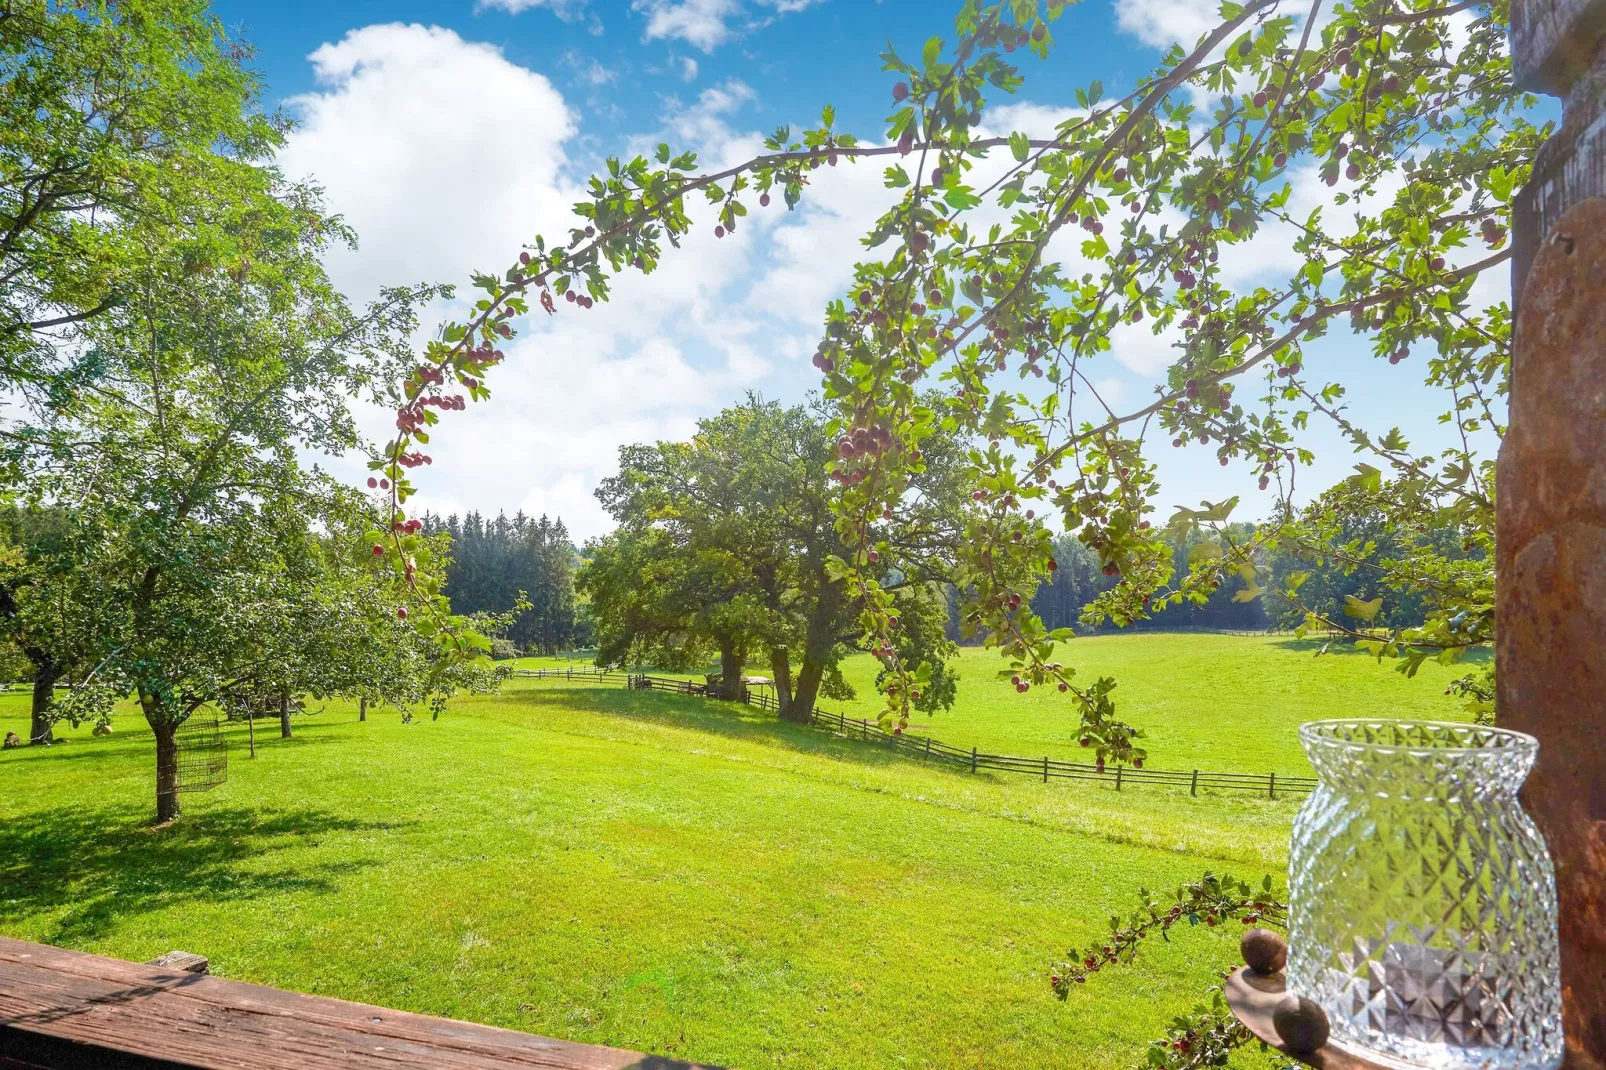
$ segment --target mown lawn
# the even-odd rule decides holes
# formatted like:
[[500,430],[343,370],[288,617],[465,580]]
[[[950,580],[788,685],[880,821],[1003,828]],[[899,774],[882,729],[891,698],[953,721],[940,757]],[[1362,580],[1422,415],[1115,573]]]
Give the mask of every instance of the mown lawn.
[[[1145,730],[1153,768],[1312,775],[1297,739],[1297,726],[1311,720],[1342,717],[1418,717],[1445,720],[1466,720],[1458,699],[1443,694],[1446,685],[1472,667],[1425,664],[1413,680],[1352,647],[1335,644],[1320,657],[1321,642],[1272,637],[1249,638],[1205,633],[1133,633],[1081,637],[1060,646],[1060,660],[1076,669],[1078,683],[1113,676],[1118,715]],[[957,746],[1035,757],[1077,758],[1074,709],[1067,697],[1051,689],[1033,689],[1023,696],[996,673],[1007,664],[996,651],[965,647],[960,653],[960,699],[952,710],[918,720],[912,728]],[[866,655],[849,661],[844,674],[859,692],[852,701],[821,700],[822,707],[856,716],[874,715],[880,704],[873,685],[876,667]]]
[[[591,686],[517,682],[501,695],[458,699],[440,720],[404,725],[393,711],[375,711],[364,724],[342,703],[297,718],[293,741],[260,731],[257,759],[246,758],[243,730],[232,730],[230,782],[208,794],[187,796],[181,823],[151,832],[151,739],[127,716],[109,740],[74,731],[67,746],[0,751],[0,933],[139,960],[177,947],[203,953],[224,976],[734,1066],[1130,1066],[1173,1011],[1185,1008],[1234,953],[1233,934],[1200,929],[1154,950],[1147,967],[1104,975],[1061,1004],[1048,992],[1045,967],[1066,944],[1095,938],[1140,884],[1165,888],[1206,868],[1252,875],[1282,868],[1294,802],[1004,779],[936,769],[728,704]],[[1184,681],[1207,636],[1078,641],[1077,656],[1125,641],[1127,694],[1161,694],[1167,680],[1210,700],[1197,708],[1179,694],[1173,706],[1210,721],[1159,733],[1161,706],[1149,718],[1158,766],[1161,741],[1186,740],[1206,768],[1239,765],[1240,738],[1265,737],[1264,755],[1293,757],[1287,726],[1332,699],[1334,665],[1373,673],[1376,697],[1396,693],[1387,670],[1240,639],[1241,664],[1267,684]],[[1006,702],[969,678],[961,708],[935,722],[940,738],[995,740],[1000,749],[1037,754],[1060,715],[1034,697]],[[22,695],[0,697],[0,730],[25,730]],[[1138,679],[1141,643],[1167,679]],[[1441,685],[1417,680],[1421,703],[1437,702]]]

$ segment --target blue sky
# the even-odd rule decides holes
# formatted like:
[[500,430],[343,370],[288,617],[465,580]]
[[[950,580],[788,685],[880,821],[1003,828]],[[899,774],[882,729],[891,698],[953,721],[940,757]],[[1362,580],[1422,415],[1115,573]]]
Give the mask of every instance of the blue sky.
[[[949,0],[213,0],[224,23],[255,45],[269,105],[281,107],[299,123],[279,161],[288,174],[314,178],[361,236],[361,248],[330,257],[330,272],[355,300],[384,284],[417,281],[464,282],[472,269],[502,269],[535,233],[565,230],[578,189],[606,155],[632,153],[661,139],[699,152],[706,163],[734,162],[756,152],[760,135],[783,123],[811,123],[826,102],[836,106],[839,127],[876,140],[892,102],[877,54],[889,43],[912,56],[930,35],[953,35]],[[841,167],[814,184],[801,212],[771,210],[722,243],[701,231],[655,276],[622,280],[613,303],[529,323],[492,381],[493,399],[451,418],[435,436],[420,503],[441,511],[516,509],[561,515],[582,539],[609,526],[590,491],[613,470],[619,444],[688,435],[695,421],[753,391],[799,401],[818,383],[810,364],[824,302],[847,286],[861,235],[888,202],[876,167]],[[1177,39],[1193,40],[1212,24],[1216,0],[1083,0],[1056,24],[1057,49],[1047,63],[1024,56],[1025,90],[988,113],[998,130],[1050,130],[1089,81],[1123,93]],[[1444,404],[1420,388],[1420,364],[1388,366],[1342,335],[1318,345],[1306,365],[1352,383],[1351,402],[1370,427],[1402,426],[1418,445],[1448,445],[1436,419]],[[1253,519],[1269,504],[1247,471],[1219,467],[1210,449],[1176,451],[1161,447],[1162,508],[1244,494],[1243,519]],[[1167,341],[1134,329],[1094,373],[1101,393],[1130,404],[1147,397],[1167,361]],[[1343,477],[1356,459],[1328,428],[1315,427],[1307,437],[1322,459],[1300,479],[1307,493]],[[1274,237],[1242,255],[1241,276],[1278,268]],[[373,412],[363,424],[379,440],[389,421]],[[1491,272],[1486,297],[1497,299],[1504,279]],[[1310,182],[1300,194],[1318,202],[1326,189]],[[356,479],[361,466],[347,459],[334,467]]]
[[[761,129],[815,113],[823,103],[833,102],[846,128],[873,130],[886,113],[888,79],[876,58],[888,42],[911,54],[932,34],[951,34],[951,15],[957,4],[942,0],[709,0],[667,0],[658,4],[619,0],[503,0],[327,0],[213,0],[217,15],[259,48],[258,67],[278,99],[309,91],[315,84],[306,56],[322,45],[368,25],[396,22],[448,27],[466,39],[496,45],[510,61],[547,75],[583,117],[586,135],[602,153],[615,149],[611,139],[652,130],[660,111],[695,97],[699,89],[737,78],[758,94],[743,116]],[[1115,7],[1104,0],[1088,0],[1072,19],[1044,76],[1081,82],[1103,77],[1108,84],[1125,83],[1152,66],[1161,51],[1118,29]],[[1164,21],[1167,5],[1135,3]]]

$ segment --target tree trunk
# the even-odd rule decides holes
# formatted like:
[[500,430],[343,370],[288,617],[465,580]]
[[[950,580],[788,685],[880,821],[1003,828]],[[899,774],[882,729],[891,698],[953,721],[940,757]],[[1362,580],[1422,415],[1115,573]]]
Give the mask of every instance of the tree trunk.
[[721,646],[721,697],[738,701],[742,692],[742,684],[741,677],[745,659],[732,643]]
[[824,662],[805,655],[797,680],[795,690],[788,708],[783,716],[789,721],[802,724],[806,724],[812,721],[814,708],[823,674]]
[[366,696],[360,697],[359,716],[359,722],[365,722],[367,713],[368,704],[368,700]]
[[845,589],[841,582],[825,582],[822,575],[819,595],[807,621],[803,658],[788,718],[801,724],[813,721],[814,708],[823,674],[836,644]]
[[155,735],[157,756],[156,771],[156,824],[164,824],[177,819],[180,813],[178,785],[178,751],[176,741],[176,727],[164,721],[152,721],[151,726]]
[[53,662],[47,661],[35,665],[36,674],[33,685],[30,742],[34,744],[48,744],[53,742],[52,723],[47,712],[53,698],[54,685],[56,678],[56,669]]
[[290,694],[288,688],[282,688],[280,694],[280,710],[281,732],[282,738],[287,739],[292,738],[292,733],[290,717]]
[[771,650],[771,662],[772,676],[775,687],[780,715],[783,719],[787,719],[791,703],[791,676],[788,653],[785,648],[778,647]]

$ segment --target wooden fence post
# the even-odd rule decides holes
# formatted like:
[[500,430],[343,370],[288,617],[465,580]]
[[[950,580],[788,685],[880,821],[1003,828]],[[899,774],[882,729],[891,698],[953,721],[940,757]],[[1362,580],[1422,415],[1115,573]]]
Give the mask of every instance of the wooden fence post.
[[1123,769],[1124,767],[1118,764],[1116,769],[1115,788],[1119,793],[1122,789],[1122,783]]
[[1275,799],[1275,784],[1276,776],[1275,772],[1269,773],[1269,786],[1268,790],[1269,798]]
[[1043,782],[1046,784],[1049,778],[1049,757],[1045,756],[1043,764]]
[[1529,183],[1513,198],[1512,277],[1513,338],[1508,427],[1497,461],[1496,604],[1497,723],[1538,737],[1540,753],[1521,793],[1554,858],[1559,906],[1563,1027],[1569,1050],[1568,1067],[1606,1066],[1606,734],[1600,731],[1601,696],[1606,690],[1606,522],[1600,489],[1606,480],[1606,187],[1606,0],[1514,0],[1511,6],[1511,67],[1518,86],[1563,98],[1561,123],[1536,154]]
[[977,770],[977,748],[973,747],[971,766],[971,770],[974,774]]
[[1196,797],[1197,793],[1197,787],[1199,771],[1198,769],[1193,769],[1190,787],[1190,794]]

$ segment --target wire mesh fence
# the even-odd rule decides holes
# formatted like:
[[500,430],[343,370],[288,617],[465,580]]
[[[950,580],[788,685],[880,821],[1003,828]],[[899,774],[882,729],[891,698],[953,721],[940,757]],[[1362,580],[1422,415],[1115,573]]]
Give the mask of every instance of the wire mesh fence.
[[[1112,785],[1116,791],[1143,785],[1185,788],[1194,796],[1201,790],[1245,791],[1275,799],[1282,795],[1307,794],[1317,786],[1315,777],[1199,770],[1166,770],[1062,761],[1046,755],[1040,758],[985,753],[951,746],[929,736],[913,736],[887,731],[871,719],[850,719],[843,714],[816,709],[812,725],[838,736],[878,744],[911,757],[960,767],[972,772],[989,771],[1041,778],[1045,784],[1052,779],[1095,781]],[[629,689],[662,691],[704,697],[718,697],[708,685],[686,680],[600,669],[558,669],[550,670],[515,670],[513,675],[521,678],[619,684]],[[779,711],[779,702],[772,694],[748,692],[739,700],[769,711]]]
[[177,758],[178,792],[208,791],[226,782],[228,770],[227,746],[218,717],[191,715],[175,732]]

